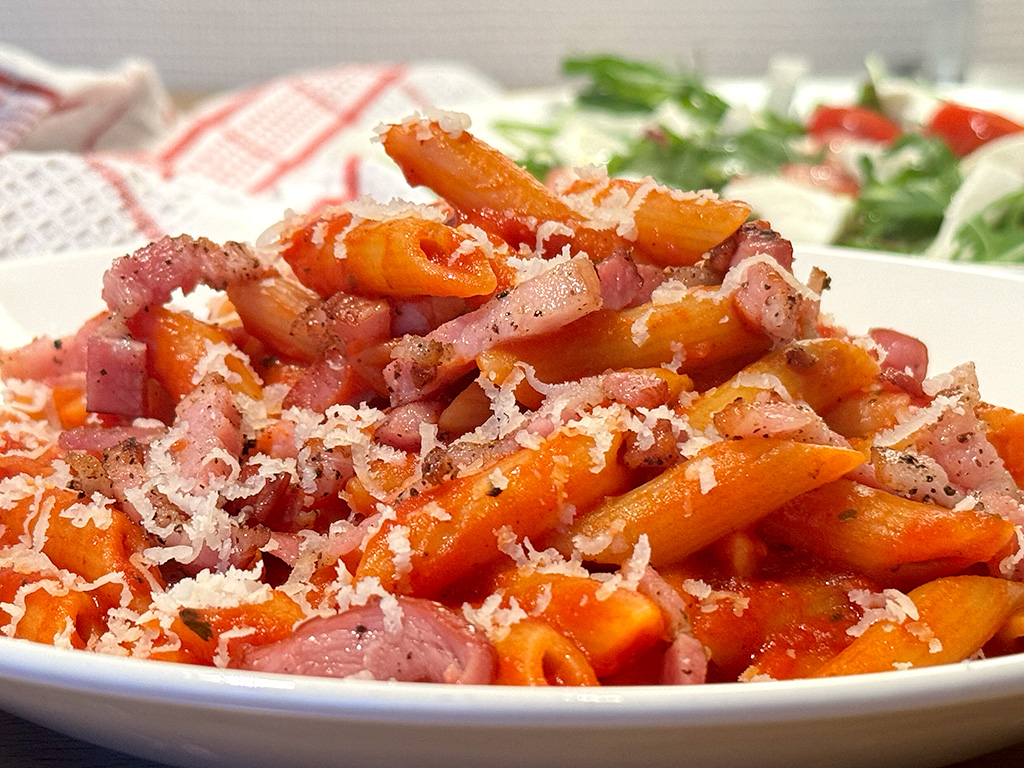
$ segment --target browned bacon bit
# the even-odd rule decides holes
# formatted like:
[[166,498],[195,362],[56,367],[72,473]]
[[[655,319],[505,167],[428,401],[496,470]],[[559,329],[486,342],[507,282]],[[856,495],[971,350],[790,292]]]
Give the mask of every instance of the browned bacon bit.
[[69,375],[84,372],[86,368],[86,354],[88,339],[92,334],[106,319],[106,313],[97,316],[86,322],[75,334],[61,338],[39,337],[23,347],[11,350],[0,350],[0,375],[7,379],[38,380],[50,383]]
[[386,301],[342,293],[338,293],[314,305],[297,319],[296,324],[308,334],[323,339],[322,349],[331,344],[344,349],[346,354],[350,355],[386,340],[391,336],[391,309]]
[[945,470],[930,456],[901,451],[882,446],[873,446],[871,450],[871,462],[879,483],[886,489],[911,500],[934,504],[947,508],[951,508],[964,499],[965,495],[963,491],[953,487]]
[[295,383],[285,398],[283,404],[284,408],[299,407],[321,412],[334,405],[345,404],[355,405],[363,400],[373,396],[371,388],[359,374],[349,361],[344,351],[338,347],[332,346],[327,349],[321,358],[311,365]]
[[166,431],[166,427],[142,425],[138,426],[126,425],[103,426],[95,425],[85,425],[66,430],[59,435],[59,445],[66,450],[101,452],[131,439],[144,446]]
[[877,328],[869,330],[868,335],[884,352],[880,365],[882,378],[897,388],[915,397],[922,397],[924,393],[922,387],[928,369],[928,350],[926,345],[916,338],[894,330],[882,328]]
[[602,306],[609,309],[620,309],[636,306],[650,300],[653,290],[666,279],[666,272],[662,268],[649,264],[637,264],[623,249],[619,249],[595,265],[601,288]]
[[472,467],[479,466],[496,461],[515,452],[520,447],[513,437],[508,437],[486,444],[463,442],[455,442],[449,445],[443,445],[433,448],[421,461],[421,484],[427,486],[436,485],[457,473],[460,469],[467,470]]
[[95,493],[98,493],[109,498],[114,497],[112,484],[104,468],[102,459],[84,450],[68,450],[64,456],[73,474],[72,487],[84,496],[88,497]]
[[392,351],[393,361],[385,368],[385,382],[391,394],[392,403],[398,405],[431,396],[443,385],[471,368],[476,355],[500,343],[544,333],[561,327],[601,307],[601,288],[595,268],[587,258],[574,258],[497,295],[477,309],[445,323],[422,339],[408,337]]
[[241,416],[235,404],[231,391],[221,378],[215,374],[209,374],[178,405],[176,427],[184,425],[187,430],[187,437],[176,451],[176,457],[183,477],[195,480],[200,494],[213,478],[225,476],[230,472],[231,466],[227,459],[237,460],[242,451]]
[[731,292],[734,304],[742,319],[753,327],[760,329],[778,346],[800,338],[814,337],[819,313],[820,299],[795,282],[790,274],[770,260],[750,260],[740,264],[728,274],[723,286],[727,285],[736,270],[743,270],[737,277],[738,283]]
[[333,677],[365,676],[384,681],[484,684],[492,683],[496,667],[496,654],[490,642],[463,618],[441,604],[418,598],[388,596],[332,616],[313,618],[297,626],[292,637],[269,645],[248,649],[238,666],[255,671]]
[[791,272],[793,260],[793,244],[773,230],[768,222],[761,220],[745,223],[723,242],[709,250],[705,258],[705,263],[720,274],[725,274],[730,269],[749,257],[760,254],[770,257],[786,270]]
[[[116,499],[129,517],[135,522],[141,522],[143,518],[141,513],[128,498],[130,491],[140,488],[147,479],[144,467],[147,453],[147,447],[132,437],[100,452],[104,479],[94,475],[81,475],[80,480],[83,484],[82,490],[88,493],[84,484],[87,482],[104,483],[108,482],[112,497]],[[165,496],[154,489],[146,492],[146,499],[154,511],[154,524],[161,529],[183,519],[183,515],[179,509],[171,504]]]
[[418,401],[390,408],[384,420],[376,429],[374,435],[379,442],[404,451],[411,452],[419,451],[421,444],[420,426],[424,424],[435,425],[446,404],[440,401]]
[[126,256],[117,259],[103,277],[102,297],[111,310],[129,317],[149,305],[166,304],[175,288],[189,294],[200,282],[220,291],[235,281],[256,279],[267,273],[267,268],[245,244],[230,241],[221,246],[206,238],[181,235],[176,237],[166,236]]
[[642,443],[634,432],[627,432],[625,439],[626,446],[621,459],[625,465],[633,469],[644,468],[663,468],[677,463],[681,457],[679,449],[679,439],[675,433],[669,421],[665,419],[660,419],[650,426],[651,440]]

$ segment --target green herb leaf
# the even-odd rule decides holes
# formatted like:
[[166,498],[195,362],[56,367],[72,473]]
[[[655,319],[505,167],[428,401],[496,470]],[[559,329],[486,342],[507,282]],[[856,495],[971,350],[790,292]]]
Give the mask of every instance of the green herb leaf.
[[988,262],[1024,262],[1024,188],[999,198],[963,223],[954,234],[954,260]]
[[950,200],[962,181],[956,158],[942,140],[915,134],[904,134],[877,159],[861,158],[865,177],[851,220],[838,243],[843,245],[910,252],[920,252],[937,234]]
[[184,608],[179,611],[179,617],[186,626],[204,641],[208,641],[212,639],[214,634],[212,627],[209,622],[202,619],[198,611],[192,608]]

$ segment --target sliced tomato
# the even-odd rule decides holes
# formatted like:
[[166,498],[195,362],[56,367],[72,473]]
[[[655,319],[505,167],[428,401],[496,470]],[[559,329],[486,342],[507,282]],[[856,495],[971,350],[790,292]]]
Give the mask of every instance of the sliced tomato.
[[934,115],[928,125],[927,132],[943,139],[957,156],[963,157],[989,141],[1010,134],[1024,131],[1024,126],[996,113],[947,101]]
[[807,129],[811,136],[825,143],[830,142],[836,138],[853,138],[870,140],[889,144],[900,135],[901,129],[899,125],[878,112],[860,106],[830,106],[822,105],[817,108],[808,122]]

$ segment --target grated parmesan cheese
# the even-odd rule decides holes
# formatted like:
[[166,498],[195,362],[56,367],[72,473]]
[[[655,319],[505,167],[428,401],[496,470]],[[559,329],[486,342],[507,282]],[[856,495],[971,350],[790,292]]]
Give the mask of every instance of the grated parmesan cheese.
[[919,617],[916,606],[907,595],[893,588],[888,588],[879,593],[861,589],[849,590],[850,601],[864,609],[858,623],[847,629],[847,634],[858,638],[870,626],[879,622],[888,622],[893,625],[900,625],[909,619],[917,622]]

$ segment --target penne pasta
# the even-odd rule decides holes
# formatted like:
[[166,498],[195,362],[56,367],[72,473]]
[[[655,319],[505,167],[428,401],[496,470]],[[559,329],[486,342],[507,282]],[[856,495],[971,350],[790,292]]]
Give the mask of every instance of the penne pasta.
[[670,564],[700,550],[725,535],[751,525],[794,496],[834,480],[863,463],[863,456],[854,450],[771,439],[752,439],[715,443],[694,456],[620,496],[609,498],[590,512],[579,515],[567,529],[556,536],[556,546],[565,551],[577,547],[596,562],[621,564],[630,557],[641,535],[646,536],[651,550],[650,562],[655,565]]
[[884,608],[892,615],[870,624],[849,646],[815,672],[814,678],[887,671],[900,668],[931,666],[965,659],[977,652],[1024,603],[1024,585],[1002,579],[982,576],[961,575],[938,579],[922,585],[903,597],[894,594]]

